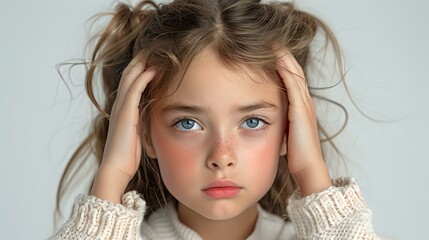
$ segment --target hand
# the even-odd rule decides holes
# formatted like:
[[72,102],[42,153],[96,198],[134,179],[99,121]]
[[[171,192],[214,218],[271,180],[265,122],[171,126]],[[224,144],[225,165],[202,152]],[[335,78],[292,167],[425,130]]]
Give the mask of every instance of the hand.
[[142,93],[155,74],[155,70],[151,69],[144,71],[146,63],[141,58],[135,57],[124,70],[119,84],[117,96],[112,108],[107,138],[102,161],[99,171],[95,179],[91,194],[99,198],[119,203],[122,195],[127,185],[137,171],[141,158],[141,153],[142,147],[141,140],[139,110],[139,105]]
[[327,167],[323,158],[317,127],[317,120],[314,106],[307,85],[303,70],[291,53],[285,50],[277,55],[279,55],[277,70],[285,85],[288,99],[288,112],[287,119],[288,123],[287,136],[287,156],[289,169],[295,178],[300,188],[302,196],[306,196],[312,193],[322,191],[331,185],[331,181]]

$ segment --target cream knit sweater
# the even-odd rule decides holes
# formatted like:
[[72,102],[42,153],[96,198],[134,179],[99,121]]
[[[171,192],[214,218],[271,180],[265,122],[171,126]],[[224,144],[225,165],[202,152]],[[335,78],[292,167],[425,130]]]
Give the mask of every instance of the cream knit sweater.
[[[354,180],[349,178],[333,180],[334,185],[322,192],[301,198],[297,190],[289,200],[288,214],[293,224],[284,221],[279,217],[268,212],[259,207],[259,216],[254,230],[247,240],[268,239],[380,239],[373,231],[371,223],[371,212],[367,207]],[[92,196],[79,195],[76,199],[71,217],[51,239],[180,239],[193,240],[202,238],[195,232],[179,222],[175,209],[172,205],[156,211],[146,221],[142,221],[145,213],[145,203],[134,190],[123,195],[122,205],[102,200]]]

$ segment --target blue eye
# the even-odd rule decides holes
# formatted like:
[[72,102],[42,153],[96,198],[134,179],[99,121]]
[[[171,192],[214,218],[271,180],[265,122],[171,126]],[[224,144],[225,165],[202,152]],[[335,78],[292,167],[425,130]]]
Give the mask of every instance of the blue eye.
[[241,126],[241,127],[249,129],[259,129],[263,128],[266,124],[266,122],[259,118],[253,117],[246,120],[245,121]]
[[174,125],[177,129],[178,129],[182,131],[198,130],[203,128],[197,123],[197,122],[191,119],[183,119],[179,121]]

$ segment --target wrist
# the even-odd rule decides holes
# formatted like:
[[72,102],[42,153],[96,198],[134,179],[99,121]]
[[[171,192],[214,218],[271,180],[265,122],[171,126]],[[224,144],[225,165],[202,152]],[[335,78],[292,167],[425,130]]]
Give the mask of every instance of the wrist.
[[115,203],[121,203],[121,199],[128,184],[130,180],[128,176],[118,171],[114,170],[110,170],[109,168],[102,165],[99,169],[94,181],[91,191],[91,195],[92,195],[100,199],[106,200]]
[[294,176],[297,183],[299,187],[302,197],[310,195],[314,193],[321,192],[328,188],[332,185],[332,181],[327,167],[323,160],[320,164],[306,168],[301,171]]

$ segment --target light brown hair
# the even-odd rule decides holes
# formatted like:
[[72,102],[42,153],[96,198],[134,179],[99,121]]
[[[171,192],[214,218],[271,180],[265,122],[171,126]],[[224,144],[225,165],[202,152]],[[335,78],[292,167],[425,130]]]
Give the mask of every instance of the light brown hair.
[[[140,55],[146,58],[148,67],[153,66],[157,68],[157,74],[144,91],[140,105],[142,123],[143,142],[150,143],[149,129],[150,125],[149,119],[150,103],[164,96],[173,78],[183,75],[193,58],[206,48],[210,46],[225,65],[235,67],[242,65],[261,70],[281,85],[275,68],[276,56],[273,46],[289,49],[306,72],[311,56],[310,46],[318,33],[324,36],[324,49],[329,45],[333,48],[340,71],[342,71],[342,58],[337,41],[329,28],[315,16],[295,8],[294,3],[262,3],[256,0],[176,0],[170,3],[158,5],[151,1],[142,1],[133,7],[123,3],[117,5],[107,26],[95,37],[96,43],[89,62],[86,77],[86,89],[90,99],[99,111],[89,134],[73,154],[64,171],[57,192],[57,211],[62,197],[66,190],[74,169],[88,160],[88,153],[94,154],[98,164],[101,163],[109,125],[109,115],[115,100],[122,71],[133,58]],[[136,174],[127,186],[126,191],[135,190],[142,194],[147,204],[149,214],[161,207],[173,198],[163,184],[156,159],[150,159],[143,150],[141,163]],[[277,176],[272,187],[260,201],[261,206],[268,211],[281,216],[286,213],[287,199],[298,187],[289,171],[285,157],[280,157]],[[103,105],[96,100],[94,85],[99,84],[95,81],[100,81],[103,88]],[[323,136],[323,128],[319,127]],[[101,71],[101,77],[96,73]]]

